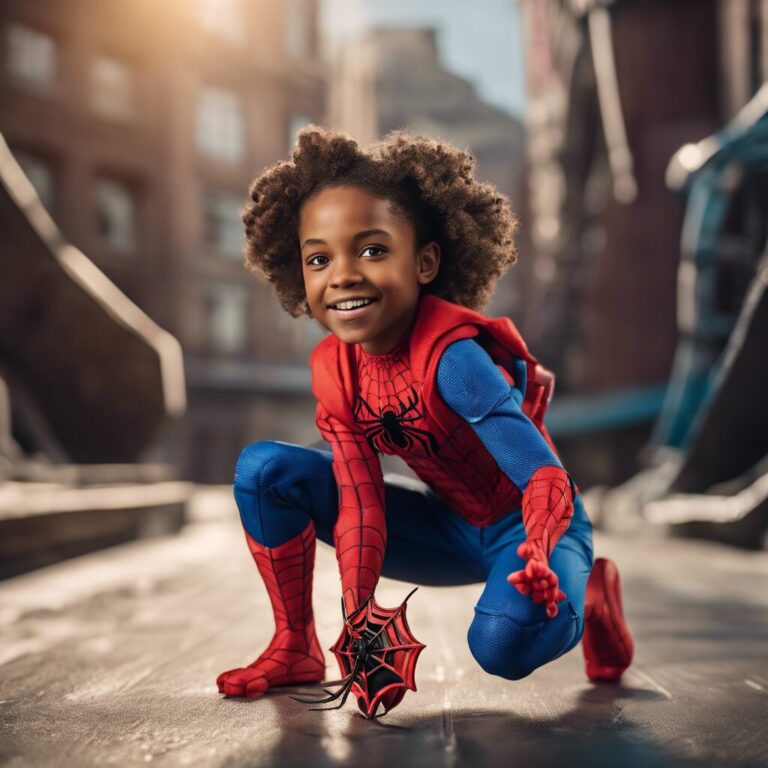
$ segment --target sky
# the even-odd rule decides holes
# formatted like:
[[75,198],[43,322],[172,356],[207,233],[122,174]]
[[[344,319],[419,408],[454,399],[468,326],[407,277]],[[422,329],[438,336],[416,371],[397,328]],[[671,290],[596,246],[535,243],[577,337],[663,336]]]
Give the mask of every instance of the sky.
[[339,42],[356,35],[369,26],[435,26],[438,31],[438,44],[443,65],[449,70],[473,82],[481,98],[497,107],[518,117],[522,116],[525,100],[521,22],[519,8],[514,0],[391,0],[321,0],[321,25],[326,53],[331,51]]

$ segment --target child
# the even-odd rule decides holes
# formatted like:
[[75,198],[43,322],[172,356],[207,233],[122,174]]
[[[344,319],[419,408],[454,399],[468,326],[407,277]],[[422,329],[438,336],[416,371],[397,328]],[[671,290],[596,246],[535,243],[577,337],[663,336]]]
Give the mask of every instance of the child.
[[[365,151],[344,135],[311,126],[300,133],[292,162],[279,162],[255,180],[244,216],[248,264],[272,284],[284,309],[294,316],[309,315],[331,332],[311,353],[312,390],[317,399],[317,425],[333,453],[276,442],[258,442],[244,449],[236,467],[234,489],[248,545],[270,595],[277,630],[267,649],[250,665],[218,676],[219,692],[256,698],[277,685],[321,682],[326,667],[315,631],[311,599],[315,537],[336,546],[345,615],[353,615],[373,593],[380,574],[431,586],[486,582],[467,635],[472,654],[485,671],[515,681],[568,651],[583,638],[587,674],[591,680],[617,680],[633,658],[632,640],[622,614],[618,574],[610,560],[592,561],[591,526],[577,490],[562,466],[541,420],[552,384],[508,319],[489,319],[475,310],[487,301],[497,278],[516,258],[513,239],[516,223],[507,201],[492,186],[473,179],[473,157],[445,143],[397,132]],[[427,485],[426,490],[383,480],[377,453],[400,455]],[[388,710],[400,698],[383,702]]]

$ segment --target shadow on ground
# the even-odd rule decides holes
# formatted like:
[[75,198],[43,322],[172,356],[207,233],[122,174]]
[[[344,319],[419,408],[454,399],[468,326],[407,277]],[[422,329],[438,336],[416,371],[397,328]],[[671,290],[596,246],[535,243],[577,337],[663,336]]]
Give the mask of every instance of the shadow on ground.
[[[532,719],[496,710],[450,709],[440,715],[412,716],[395,722],[392,715],[371,722],[345,708],[344,713],[316,713],[316,725],[306,726],[306,717],[295,710],[301,705],[287,699],[284,692],[271,695],[277,714],[282,720],[281,737],[266,754],[262,749],[250,756],[253,763],[284,766],[359,766],[366,768],[389,768],[396,765],[421,766],[445,766],[464,765],[508,768],[513,765],[579,768],[583,767],[662,768],[704,766],[712,763],[683,758],[653,743],[644,728],[625,717],[625,704],[633,701],[662,700],[664,696],[653,691],[612,685],[595,687],[584,691],[573,711],[552,720]],[[230,768],[247,764],[246,755],[240,755],[222,764]],[[251,706],[248,701],[238,700],[244,706]]]

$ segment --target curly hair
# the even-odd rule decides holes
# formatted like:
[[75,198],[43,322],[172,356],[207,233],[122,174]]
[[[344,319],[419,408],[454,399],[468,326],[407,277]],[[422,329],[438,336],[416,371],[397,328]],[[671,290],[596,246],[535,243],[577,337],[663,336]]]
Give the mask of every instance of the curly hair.
[[342,185],[359,186],[386,200],[414,226],[417,248],[434,240],[440,245],[442,257],[438,274],[423,290],[472,309],[481,309],[489,300],[498,277],[517,259],[513,238],[518,223],[507,198],[491,184],[477,181],[472,174],[475,162],[471,155],[442,141],[393,130],[384,141],[362,150],[351,137],[316,126],[308,126],[299,132],[291,161],[279,161],[257,177],[250,188],[250,199],[243,212],[246,238],[246,266],[272,285],[283,308],[293,316],[309,315],[301,268],[298,229],[302,205],[321,190]]

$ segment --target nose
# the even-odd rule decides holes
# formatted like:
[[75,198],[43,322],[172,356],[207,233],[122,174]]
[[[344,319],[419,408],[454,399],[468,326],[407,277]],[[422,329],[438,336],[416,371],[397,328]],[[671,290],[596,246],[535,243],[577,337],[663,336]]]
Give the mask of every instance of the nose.
[[359,284],[363,278],[358,269],[358,260],[353,256],[342,256],[335,258],[331,266],[330,285],[333,288],[341,288]]

